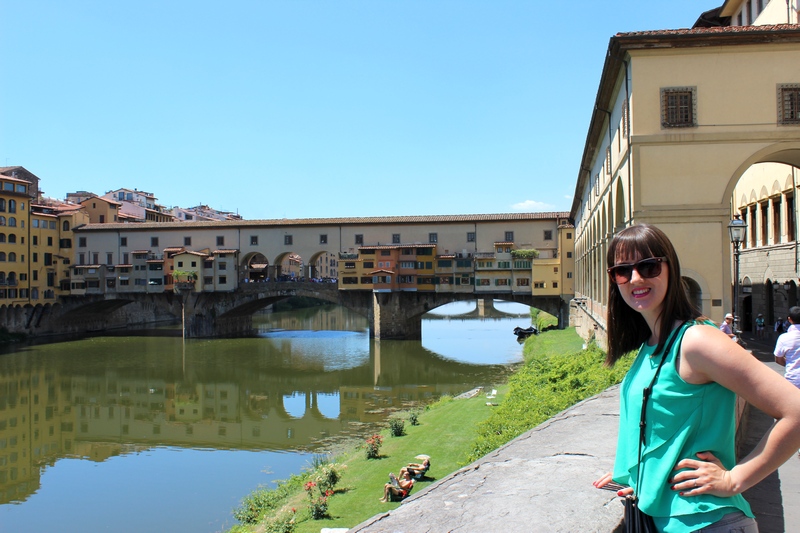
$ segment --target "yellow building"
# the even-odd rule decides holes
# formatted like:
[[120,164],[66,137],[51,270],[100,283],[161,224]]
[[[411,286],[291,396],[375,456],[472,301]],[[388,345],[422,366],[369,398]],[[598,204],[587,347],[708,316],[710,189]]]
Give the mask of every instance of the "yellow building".
[[[607,247],[615,232],[642,221],[657,225],[671,238],[681,259],[683,280],[692,301],[707,316],[719,322],[725,313],[740,307],[733,297],[733,249],[727,227],[734,213],[771,221],[793,203],[792,167],[800,167],[800,121],[798,117],[800,90],[800,69],[794,67],[800,54],[800,25],[786,23],[787,11],[774,8],[783,2],[771,2],[758,12],[754,2],[727,1],[719,13],[725,19],[699,20],[696,28],[615,34],[610,40],[579,171],[571,214],[575,228],[575,297],[572,320],[582,334],[603,340],[609,279],[605,272]],[[786,265],[764,252],[752,264],[760,263],[757,283],[763,288],[766,281],[797,279],[796,239]],[[752,169],[764,163],[781,163],[782,177],[764,174],[759,184],[742,188],[739,180]],[[777,247],[789,245],[768,232],[775,222],[756,227],[761,240]],[[766,264],[782,272],[769,274]],[[739,20],[746,26],[726,26]]]
[[112,199],[95,196],[81,201],[80,204],[85,207],[90,219],[90,223],[114,223],[120,221],[120,209],[122,204]]
[[31,185],[28,181],[0,173],[0,305],[28,304],[29,295],[29,268],[28,264],[30,240],[28,238],[31,191]]

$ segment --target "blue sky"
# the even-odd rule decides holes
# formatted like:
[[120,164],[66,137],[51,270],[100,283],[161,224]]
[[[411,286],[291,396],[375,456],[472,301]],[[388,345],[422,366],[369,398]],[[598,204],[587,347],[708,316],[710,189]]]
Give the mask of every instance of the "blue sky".
[[122,187],[149,191],[168,207],[204,204],[254,219],[569,211],[580,159],[609,38],[619,32],[690,27],[701,13],[723,3],[690,0],[664,2],[575,0],[570,2],[437,0],[301,0],[159,1],[0,0],[0,67],[4,75],[0,97],[0,166],[21,165],[40,177],[45,195],[63,199],[68,191],[86,190],[99,194]]

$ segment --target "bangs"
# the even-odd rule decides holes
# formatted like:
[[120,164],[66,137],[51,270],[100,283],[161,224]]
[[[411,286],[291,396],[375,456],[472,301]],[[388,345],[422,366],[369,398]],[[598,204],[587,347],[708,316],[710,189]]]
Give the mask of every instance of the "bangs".
[[617,262],[618,258],[626,260],[639,260],[654,257],[671,257],[667,245],[666,247],[656,232],[646,225],[637,225],[625,229],[616,235],[612,242],[608,252],[607,259],[608,267],[614,266]]

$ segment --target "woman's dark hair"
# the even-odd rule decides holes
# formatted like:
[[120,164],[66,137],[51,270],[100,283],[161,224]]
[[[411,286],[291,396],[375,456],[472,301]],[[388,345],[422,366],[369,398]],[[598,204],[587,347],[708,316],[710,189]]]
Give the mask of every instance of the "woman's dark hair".
[[[654,257],[666,257],[668,272],[668,284],[660,318],[659,344],[655,352],[662,350],[675,320],[694,320],[702,314],[690,302],[682,280],[679,261],[672,243],[663,231],[656,227],[648,224],[639,224],[626,228],[615,235],[610,244],[607,255],[607,264],[609,268],[615,265],[617,257],[644,259]],[[642,315],[630,307],[623,299],[616,283],[609,281],[607,327],[608,349],[605,364],[612,367],[625,353],[639,348],[652,333]]]

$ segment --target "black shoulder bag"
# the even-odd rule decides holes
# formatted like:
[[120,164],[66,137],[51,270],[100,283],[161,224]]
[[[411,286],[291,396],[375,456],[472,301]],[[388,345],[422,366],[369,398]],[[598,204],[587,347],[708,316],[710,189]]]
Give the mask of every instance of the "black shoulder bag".
[[[662,367],[677,338],[680,331],[686,323],[686,321],[674,330],[669,341],[665,347],[657,369],[649,386],[643,390],[643,396],[639,427],[640,429],[637,474],[637,487],[641,487],[641,467],[642,453],[645,437],[647,403]],[[628,533],[657,533],[653,518],[641,511],[638,505],[638,498],[634,495],[624,497],[624,511],[623,532]]]

